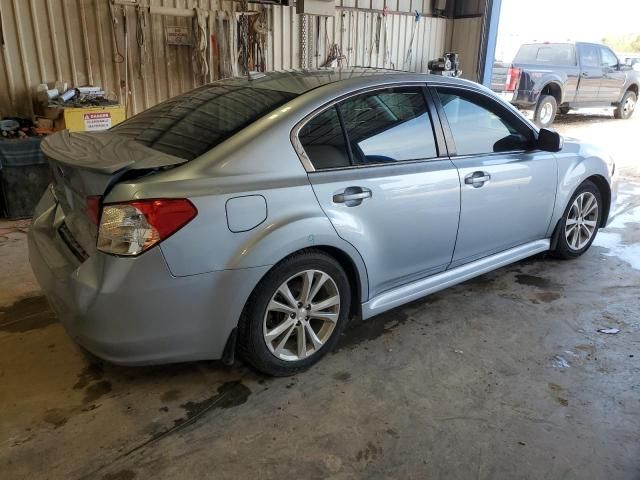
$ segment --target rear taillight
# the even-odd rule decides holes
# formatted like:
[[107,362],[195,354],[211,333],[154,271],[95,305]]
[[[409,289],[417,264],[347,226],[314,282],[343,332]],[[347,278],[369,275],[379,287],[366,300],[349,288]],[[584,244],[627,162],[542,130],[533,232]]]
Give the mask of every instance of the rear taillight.
[[124,203],[103,205],[100,220],[97,247],[100,251],[111,254],[133,256],[141,253],[170,236],[185,225],[196,216],[197,211],[193,204],[187,199],[153,199],[128,202]]
[[517,88],[521,72],[519,68],[510,67],[507,71],[505,86],[505,91],[513,91]]

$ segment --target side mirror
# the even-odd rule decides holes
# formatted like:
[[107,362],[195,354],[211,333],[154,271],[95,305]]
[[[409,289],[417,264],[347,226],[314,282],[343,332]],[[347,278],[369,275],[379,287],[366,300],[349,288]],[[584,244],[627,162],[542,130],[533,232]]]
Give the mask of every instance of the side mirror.
[[563,147],[563,139],[561,135],[554,130],[547,129],[542,127],[539,131],[537,142],[537,148],[543,151],[554,152],[559,152]]

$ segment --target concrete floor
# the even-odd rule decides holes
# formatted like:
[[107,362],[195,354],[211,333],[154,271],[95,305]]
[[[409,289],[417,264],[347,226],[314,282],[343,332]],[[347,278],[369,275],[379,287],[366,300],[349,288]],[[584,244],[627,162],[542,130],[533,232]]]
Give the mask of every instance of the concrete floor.
[[[639,114],[633,121],[615,121],[605,116],[563,115],[557,126],[563,133],[603,144],[618,158],[619,170],[624,176],[620,209],[613,226],[600,234],[597,245],[577,261],[561,262],[540,256],[515,264],[363,323],[354,323],[341,340],[338,350],[309,372],[287,379],[265,379],[240,364],[228,369],[213,361],[147,368],[120,368],[87,358],[67,337],[39,293],[27,266],[24,224],[0,222],[0,478],[26,478],[130,480],[152,478],[323,478],[636,479],[640,478],[640,208]],[[602,326],[619,328],[616,336],[596,332]]]

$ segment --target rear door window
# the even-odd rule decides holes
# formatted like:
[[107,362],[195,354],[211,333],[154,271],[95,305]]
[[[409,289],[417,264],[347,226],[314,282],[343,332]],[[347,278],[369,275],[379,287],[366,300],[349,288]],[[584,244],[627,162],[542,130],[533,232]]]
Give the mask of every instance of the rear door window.
[[299,133],[298,137],[308,157],[316,170],[321,170],[331,168],[349,167],[351,163],[348,148],[337,109],[333,106],[318,115],[305,124]]
[[294,93],[250,87],[215,83],[204,86],[168,100],[142,112],[114,127],[112,131],[120,135],[127,136],[153,149],[188,160],[195,158],[208,151],[237,132],[295,97]]
[[367,165],[433,158],[438,155],[433,129],[421,87],[406,87],[389,89],[362,94],[342,102],[338,106],[346,132],[354,165]]
[[527,149],[530,144],[531,130],[522,124],[515,121],[506,114],[495,101],[485,97],[461,90],[445,88],[436,88],[455,144],[456,155],[472,155],[493,153]]

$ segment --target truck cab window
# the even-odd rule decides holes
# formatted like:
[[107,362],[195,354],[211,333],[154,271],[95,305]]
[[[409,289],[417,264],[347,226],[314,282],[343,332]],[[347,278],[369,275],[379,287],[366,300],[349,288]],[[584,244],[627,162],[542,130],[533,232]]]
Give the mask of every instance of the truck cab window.
[[581,48],[580,59],[581,57],[581,63],[583,67],[601,67],[599,56],[599,53],[597,47],[589,45],[583,45]]
[[601,48],[602,60],[602,66],[605,67],[614,69],[617,68],[619,61],[616,55],[607,48]]

